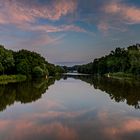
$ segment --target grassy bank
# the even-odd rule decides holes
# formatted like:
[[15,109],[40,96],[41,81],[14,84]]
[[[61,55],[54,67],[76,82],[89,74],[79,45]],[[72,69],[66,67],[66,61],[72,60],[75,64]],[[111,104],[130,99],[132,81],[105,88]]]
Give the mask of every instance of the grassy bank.
[[0,84],[6,84],[11,83],[22,82],[26,80],[28,78],[24,75],[1,75],[0,78]]
[[106,77],[115,79],[124,80],[129,80],[136,79],[136,78],[133,74],[120,72],[116,72],[118,73],[109,73],[105,74]]

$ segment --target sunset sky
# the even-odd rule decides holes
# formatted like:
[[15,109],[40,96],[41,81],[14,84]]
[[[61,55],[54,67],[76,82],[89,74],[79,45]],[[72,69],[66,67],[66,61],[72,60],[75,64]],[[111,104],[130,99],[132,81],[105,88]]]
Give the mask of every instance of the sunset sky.
[[6,48],[14,50],[25,49],[38,52],[39,53],[46,58],[49,62],[57,64],[65,65],[81,64],[86,63],[91,61],[95,58],[107,54],[112,50],[117,47],[126,47],[132,44],[140,43],[140,0],[0,0],[0,44],[3,44]]

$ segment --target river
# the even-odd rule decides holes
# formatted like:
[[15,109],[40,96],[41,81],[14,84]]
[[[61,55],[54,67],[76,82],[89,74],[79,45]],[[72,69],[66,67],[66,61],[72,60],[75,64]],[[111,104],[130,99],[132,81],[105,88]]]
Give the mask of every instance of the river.
[[3,85],[0,86],[0,140],[140,140],[140,84],[136,82],[114,80],[101,77],[93,77],[89,75],[64,75],[63,77],[56,79],[52,79],[46,80],[30,81],[23,83]]

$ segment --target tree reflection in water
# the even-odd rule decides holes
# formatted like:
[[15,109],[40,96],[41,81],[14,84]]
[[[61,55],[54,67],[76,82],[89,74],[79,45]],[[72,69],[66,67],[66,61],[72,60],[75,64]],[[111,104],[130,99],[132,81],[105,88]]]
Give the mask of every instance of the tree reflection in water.
[[[101,89],[99,90],[104,91],[108,94],[109,94],[110,98],[116,101],[117,102],[122,102],[126,101],[127,104],[133,106],[137,109],[140,109],[140,83],[135,81],[128,81],[116,80],[103,77],[94,77],[87,75],[66,75],[61,78],[65,79],[65,80],[70,77],[72,78],[79,79],[85,82],[90,84],[90,85],[94,86],[95,89]],[[6,109],[6,107],[11,105],[15,103],[13,102],[29,103],[37,100],[44,94],[50,85],[54,84],[55,80],[55,79],[52,78],[48,80],[41,79],[39,80],[30,81],[22,83],[17,83],[4,85],[0,85],[0,111],[2,111]],[[58,81],[60,78],[57,78]]]
[[23,83],[24,82],[20,83],[16,83],[4,85],[0,85],[0,111],[2,111],[6,109],[6,107],[11,105],[15,103],[14,102],[28,103],[38,100],[40,97],[41,99],[42,94],[44,94],[46,90],[47,90],[50,85],[54,84],[55,80],[55,79],[52,78],[48,80],[41,79],[32,81],[28,81]]
[[117,80],[109,78],[103,77],[99,77],[88,75],[66,75],[68,76],[64,76],[63,79],[67,79],[69,77],[82,80],[83,81],[88,83],[93,86],[94,86],[95,89],[101,89],[99,90],[104,91],[108,94],[109,94],[110,98],[116,101],[117,102],[122,102],[126,101],[127,104],[133,106],[137,109],[140,109],[140,82],[135,81]]

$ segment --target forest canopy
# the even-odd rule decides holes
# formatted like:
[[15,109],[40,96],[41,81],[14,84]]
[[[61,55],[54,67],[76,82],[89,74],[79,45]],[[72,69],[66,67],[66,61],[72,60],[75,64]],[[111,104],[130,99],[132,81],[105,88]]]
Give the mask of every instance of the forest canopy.
[[115,51],[111,51],[110,54],[97,59],[94,59],[94,61],[90,63],[83,65],[77,67],[77,71],[80,73],[93,74],[100,74],[100,75],[108,73],[112,73],[121,72],[131,74],[138,76],[140,76],[140,44],[135,44],[137,45],[133,45],[126,48],[116,48]]
[[64,69],[63,68],[59,66],[55,66],[54,64],[48,63],[48,61],[43,57],[39,54],[35,52],[27,51],[29,50],[24,50],[14,51],[5,49],[4,46],[0,45],[0,75],[7,75],[20,74],[25,75],[28,77],[42,77],[47,75],[48,76],[54,76],[60,73],[63,73],[64,71]]

